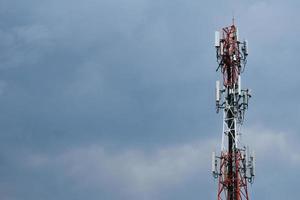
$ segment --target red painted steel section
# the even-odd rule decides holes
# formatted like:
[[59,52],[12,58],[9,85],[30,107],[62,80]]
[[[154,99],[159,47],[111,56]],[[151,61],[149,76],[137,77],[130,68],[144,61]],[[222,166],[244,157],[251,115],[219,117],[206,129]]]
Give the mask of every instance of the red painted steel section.
[[[245,168],[243,166],[245,162],[241,152],[238,149],[237,151],[232,153],[232,155],[231,155],[227,152],[222,152],[221,155],[220,173],[218,187],[218,192],[217,199],[220,200],[233,200],[228,198],[230,197],[228,196],[227,195],[227,189],[230,185],[234,185],[235,196],[235,200],[249,200],[249,198],[247,186],[247,178],[242,176],[245,174],[241,171]],[[232,156],[235,164],[233,167],[235,172],[236,172],[234,176],[229,176],[228,173],[228,162]]]
[[237,40],[237,30],[234,24],[233,26],[226,27],[222,29],[222,42],[223,48],[221,49],[221,53],[223,62],[221,68],[223,75],[224,86],[226,86],[232,88],[235,83],[237,83],[238,79],[238,75],[240,74],[240,68],[241,70],[240,62],[241,58],[240,57],[239,47],[239,43]]

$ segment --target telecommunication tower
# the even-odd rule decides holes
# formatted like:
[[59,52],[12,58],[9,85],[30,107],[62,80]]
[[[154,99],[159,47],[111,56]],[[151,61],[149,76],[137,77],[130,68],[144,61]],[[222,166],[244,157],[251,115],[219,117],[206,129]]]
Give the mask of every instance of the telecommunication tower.
[[241,75],[244,71],[247,62],[248,50],[248,44],[247,40],[241,42],[239,39],[238,30],[234,23],[231,26],[223,28],[220,32],[216,30],[215,37],[215,44],[218,66],[216,71],[221,71],[223,79],[223,86],[221,86],[220,81],[216,81],[216,107],[217,113],[221,110],[223,110],[223,127],[221,152],[218,156],[213,151],[212,160],[212,173],[214,178],[218,179],[218,187],[217,200],[249,200],[249,195],[247,186],[247,182],[252,184],[255,176],[255,157],[254,153],[249,154],[249,149],[241,143],[241,127],[244,121],[245,112],[248,108],[248,102],[251,96],[249,89],[241,89]]

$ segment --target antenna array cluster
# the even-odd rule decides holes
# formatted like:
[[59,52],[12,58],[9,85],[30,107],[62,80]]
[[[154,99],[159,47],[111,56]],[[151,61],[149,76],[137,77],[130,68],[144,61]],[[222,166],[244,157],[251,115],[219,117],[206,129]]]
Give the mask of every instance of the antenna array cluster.
[[241,130],[244,120],[245,113],[248,108],[251,93],[249,89],[243,89],[242,87],[241,74],[244,72],[247,61],[248,52],[248,44],[247,39],[240,43],[237,26],[233,25],[223,28],[221,33],[217,31],[215,34],[215,41],[216,55],[218,66],[216,71],[220,70],[223,78],[222,84],[221,86],[221,81],[216,81],[215,96],[217,114],[221,110],[223,110],[223,128],[221,148],[221,152],[220,156],[216,156],[216,152],[212,154],[212,174],[214,178],[218,178],[219,182],[218,187],[218,200],[242,200],[244,199],[249,200],[247,185],[247,182],[253,183],[255,175],[255,153],[249,154],[249,149],[242,144],[241,139]]

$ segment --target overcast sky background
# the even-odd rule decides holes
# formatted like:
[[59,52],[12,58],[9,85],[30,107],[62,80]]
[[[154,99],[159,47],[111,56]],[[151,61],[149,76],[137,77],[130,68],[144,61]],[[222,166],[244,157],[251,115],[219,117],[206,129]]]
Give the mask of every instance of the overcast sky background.
[[245,0],[208,1],[194,0],[37,0],[0,0],[0,200],[147,200],[216,199],[217,183],[210,175],[211,151],[220,149],[222,116],[215,113],[214,90],[215,80],[220,78],[220,74],[215,72],[217,66],[214,46],[214,31],[231,24],[233,14],[240,31],[240,37],[249,39],[249,53],[247,69],[243,75],[243,85],[252,89],[253,93],[243,130],[245,142],[257,153],[257,175],[254,185],[249,186],[251,199],[267,200],[298,199],[300,156],[299,137],[300,123],[299,64],[300,40],[299,1]]

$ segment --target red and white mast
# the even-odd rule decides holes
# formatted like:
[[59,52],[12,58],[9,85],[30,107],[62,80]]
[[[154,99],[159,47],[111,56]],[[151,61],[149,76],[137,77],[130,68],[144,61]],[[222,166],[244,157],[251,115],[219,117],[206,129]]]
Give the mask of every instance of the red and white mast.
[[213,152],[212,169],[213,176],[218,179],[218,187],[217,200],[249,200],[249,195],[247,186],[247,182],[252,183],[255,175],[255,158],[254,153],[249,155],[248,150],[241,142],[241,127],[244,121],[245,112],[248,108],[248,101],[251,96],[249,90],[241,88],[241,75],[245,68],[248,54],[248,43],[246,40],[240,43],[237,26],[233,25],[223,28],[221,32],[215,32],[215,43],[218,66],[217,71],[221,71],[223,82],[222,88],[219,80],[216,83],[216,108],[218,113],[221,108],[223,111],[223,127],[221,151],[219,157]]

